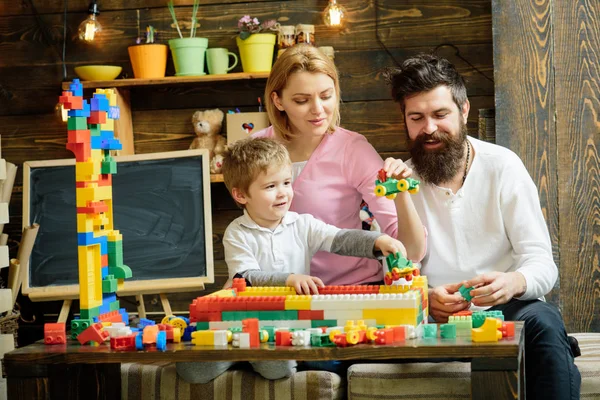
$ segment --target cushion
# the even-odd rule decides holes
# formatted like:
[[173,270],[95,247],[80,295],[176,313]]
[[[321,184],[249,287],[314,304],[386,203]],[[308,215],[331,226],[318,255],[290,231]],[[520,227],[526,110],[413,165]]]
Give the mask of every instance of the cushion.
[[578,340],[582,355],[576,358],[575,362],[580,372],[582,378],[581,399],[600,399],[600,333],[576,333],[571,335]]
[[365,364],[354,364],[348,370],[348,399],[359,400],[379,398],[388,400],[395,399],[470,399],[470,364],[462,362],[424,363],[386,364],[375,363]]
[[174,363],[158,362],[150,364],[130,363],[121,366],[122,389],[121,400],[180,400],[207,399],[230,400],[270,400],[289,399],[300,400],[343,399],[345,392],[345,382],[336,374],[324,371],[306,371],[298,372],[289,378],[272,381],[267,380],[250,370],[231,370],[218,377],[212,382],[205,384],[190,384],[180,379],[177,375]]
[[[417,363],[395,364],[355,364],[348,369],[348,399],[367,399],[375,396],[387,399],[408,399],[412,398],[427,399],[455,399],[470,398],[470,363],[453,362],[449,363]],[[577,338],[582,354],[574,360],[582,376],[581,399],[600,399],[600,333],[576,333],[571,335]],[[402,391],[397,390],[401,387]]]

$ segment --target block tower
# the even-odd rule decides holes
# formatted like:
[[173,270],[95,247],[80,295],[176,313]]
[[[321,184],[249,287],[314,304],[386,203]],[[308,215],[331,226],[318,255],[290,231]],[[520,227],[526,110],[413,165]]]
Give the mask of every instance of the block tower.
[[116,164],[109,151],[122,149],[122,144],[114,135],[114,120],[119,118],[119,109],[116,104],[116,95],[113,89],[97,89],[89,102],[83,99],[83,89],[78,79],[74,79],[68,91],[64,91],[59,101],[68,112],[68,134],[67,149],[73,152],[76,158],[76,194],[79,278],[81,319],[72,321],[72,333],[74,338],[106,313],[119,313],[119,302],[116,298],[116,292],[126,279],[132,276],[131,269],[123,263],[122,236],[113,226],[112,187],[112,175],[117,172]]

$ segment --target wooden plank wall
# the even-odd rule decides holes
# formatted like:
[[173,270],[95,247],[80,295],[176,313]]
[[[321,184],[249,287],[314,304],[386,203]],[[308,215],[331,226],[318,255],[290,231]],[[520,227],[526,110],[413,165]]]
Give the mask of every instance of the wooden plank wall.
[[598,149],[600,142],[599,130],[600,98],[598,55],[600,44],[600,6],[598,2],[549,0],[536,1],[518,0],[509,3],[499,0],[493,0],[494,53],[496,85],[496,115],[497,141],[515,151],[520,155],[538,186],[545,215],[549,224],[555,260],[560,266],[560,280],[552,295],[552,300],[560,305],[568,332],[589,331],[600,332],[600,308],[599,205],[600,159]]
[[[410,55],[433,50],[450,59],[467,78],[472,110],[468,126],[474,134],[477,128],[477,108],[493,108],[494,98],[491,1],[487,0],[425,0],[406,2],[391,0],[340,0],[348,10],[349,26],[344,33],[328,29],[322,24],[321,13],[327,4],[325,0],[237,1],[205,0],[199,8],[200,28],[197,35],[209,38],[209,47],[225,47],[237,52],[234,39],[238,19],[245,13],[263,19],[276,18],[283,24],[310,23],[316,25],[317,44],[333,46],[336,50],[335,59],[341,75],[343,105],[342,110],[343,127],[363,133],[383,156],[407,157],[405,135],[397,110],[382,79],[382,69]],[[73,157],[65,150],[66,130],[53,113],[62,80],[63,2],[50,0],[0,0],[0,129],[3,157],[19,166],[27,160]],[[198,84],[186,86],[136,89],[131,92],[136,153],[186,149],[194,136],[190,119],[196,109],[212,108],[254,110],[264,88],[265,80],[241,83]],[[85,16],[89,0],[70,0],[67,12],[66,59],[67,79],[74,78],[73,66],[90,64],[123,65],[125,75],[132,76],[127,50],[137,36],[137,9],[140,15],[141,27],[151,24],[159,30],[159,40],[163,42],[176,36],[164,0],[104,0],[99,2],[104,33],[92,46],[75,41],[77,26]],[[227,224],[239,214],[221,182],[212,185],[216,280],[211,290],[223,284],[226,277],[221,238]],[[11,206],[12,223],[7,227],[13,241],[19,241],[22,179],[19,173]],[[192,0],[178,0],[176,12],[180,20],[190,20]],[[175,295],[174,309],[184,311],[195,294]],[[148,311],[159,310],[160,302],[154,297],[147,306]],[[378,43],[377,34],[389,53]],[[169,60],[168,75],[174,72]],[[376,7],[378,11],[378,23],[376,28]]]

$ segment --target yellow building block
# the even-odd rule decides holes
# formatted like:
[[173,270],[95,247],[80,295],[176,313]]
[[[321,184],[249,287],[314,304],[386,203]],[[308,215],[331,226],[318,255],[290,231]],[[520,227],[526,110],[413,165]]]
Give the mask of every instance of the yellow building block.
[[101,124],[100,125],[102,131],[114,131],[114,119],[112,119],[107,117],[105,123]]
[[123,240],[122,233],[121,235],[119,230],[106,230],[106,232],[107,240],[112,242],[121,241]]
[[80,296],[80,309],[91,309],[102,305],[102,286],[100,269],[101,265],[100,244],[95,244],[86,246],[78,246],[78,264],[79,274]]
[[112,187],[106,186],[98,187],[97,184],[93,184],[89,187],[81,188],[76,188],[76,207],[84,207],[91,201],[97,202],[101,200],[112,199]]
[[281,296],[296,295],[295,289],[291,287],[247,287],[245,291],[238,293],[238,296]]
[[312,296],[308,295],[288,295],[285,300],[285,310],[311,310],[311,302]]
[[380,294],[393,293],[405,293],[411,290],[411,286],[407,285],[392,285],[394,286],[386,285],[381,285],[379,291]]
[[214,346],[214,332],[209,330],[205,330],[203,331],[198,331],[192,332],[191,337],[192,335],[192,342],[194,345],[205,346]]
[[108,99],[110,107],[111,106],[116,106],[117,104],[117,99],[115,91],[112,89],[99,89],[101,88],[97,89],[95,93],[100,94],[104,94],[107,99]]
[[367,309],[363,310],[363,319],[367,320],[370,319],[375,320],[377,325],[417,325],[417,319],[419,310],[415,308],[416,309]]
[[91,160],[84,162],[76,162],[76,181],[79,182],[91,181],[98,180],[98,176],[101,172],[101,165],[99,162],[95,162]]
[[88,214],[77,214],[77,232],[80,233],[93,232],[94,230],[94,218]]
[[488,317],[480,328],[472,328],[472,342],[496,342],[502,338],[502,334],[500,330],[502,326],[502,322],[500,319]]

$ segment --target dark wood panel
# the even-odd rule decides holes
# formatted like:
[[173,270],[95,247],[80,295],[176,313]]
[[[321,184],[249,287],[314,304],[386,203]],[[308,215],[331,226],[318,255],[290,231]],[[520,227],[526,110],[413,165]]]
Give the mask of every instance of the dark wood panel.
[[[553,64],[553,44],[550,0],[539,1],[534,4],[526,0],[515,1],[511,4],[497,0],[493,0],[494,18],[494,52],[496,95],[496,142],[513,150],[520,156],[537,186],[543,213],[549,227],[555,261],[559,266],[561,261],[558,247],[559,221],[557,194],[557,163],[556,130],[554,122],[555,102]],[[561,273],[567,273],[569,266],[562,265]],[[554,301],[561,300],[556,298],[554,293]]]
[[558,202],[560,206],[560,255],[562,279],[560,291],[563,314],[569,332],[589,331],[600,332],[600,209],[599,205],[600,169],[600,158],[598,150],[600,139],[598,122],[600,91],[598,84],[600,73],[597,68],[600,45],[600,3],[577,0],[569,2],[553,1],[555,38],[554,47],[554,74],[556,82],[556,124],[558,156]]
[[[472,1],[467,4],[458,0],[437,0],[419,4],[401,5],[395,0],[380,1],[378,28],[381,40],[388,47],[413,47],[416,42],[421,46],[435,46],[447,42],[455,44],[478,43],[491,43],[491,17],[489,0]],[[207,37],[211,47],[233,47],[237,28],[237,21],[243,12],[262,19],[276,18],[283,24],[314,23],[317,45],[331,45],[339,49],[371,49],[379,47],[375,33],[375,12],[373,3],[360,0],[346,0],[343,5],[348,9],[349,29],[345,32],[329,29],[321,21],[323,2],[314,0],[284,2],[259,2],[246,4],[241,13],[224,13],[222,5],[202,5],[199,11],[201,27],[197,35]],[[0,33],[4,40],[0,52],[0,66],[54,63],[61,60],[63,35],[63,14],[49,14],[0,17]],[[78,26],[85,16],[82,12],[67,14],[67,62],[116,62],[127,60],[127,47],[134,44],[138,33],[136,10],[105,11],[101,17],[104,29],[92,46],[75,40]],[[148,23],[158,29],[160,42],[178,36],[173,27],[167,7],[140,9],[140,26],[145,27]],[[178,7],[177,13],[180,20],[190,20],[192,7]]]
[[[52,0],[32,0],[28,1],[24,0],[0,0],[0,16],[25,15],[60,13],[64,12],[64,6],[63,2]],[[102,0],[98,3],[101,14],[110,10],[135,9],[160,8],[166,7],[166,0],[128,0],[125,2],[122,0]],[[68,3],[68,12],[87,12],[90,0],[70,0]],[[201,4],[231,4],[240,3],[240,0],[203,0]],[[175,7],[193,5],[193,0],[174,0]],[[244,0],[242,3],[278,1],[290,1],[288,0]]]

